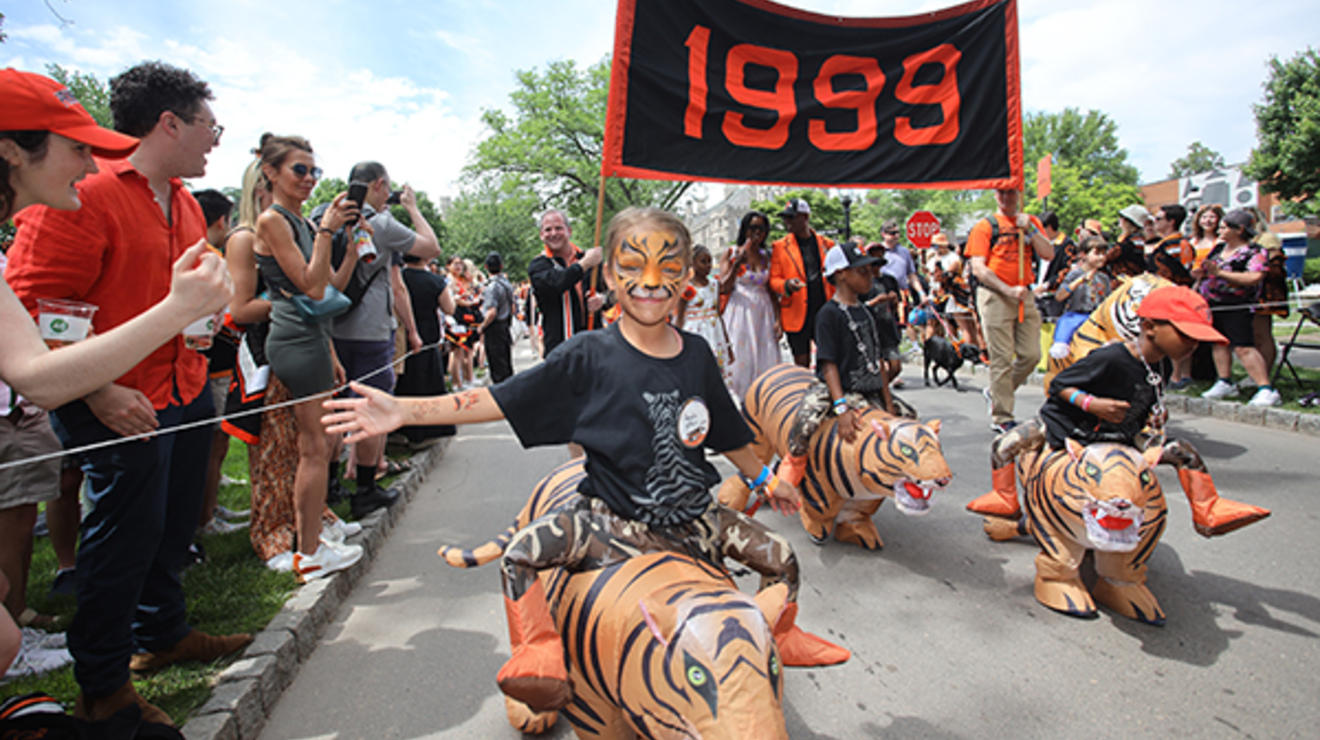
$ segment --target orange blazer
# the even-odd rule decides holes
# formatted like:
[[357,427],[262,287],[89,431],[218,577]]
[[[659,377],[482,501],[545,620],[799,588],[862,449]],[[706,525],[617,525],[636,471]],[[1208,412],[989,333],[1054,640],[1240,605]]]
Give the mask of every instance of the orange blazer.
[[[781,319],[783,330],[787,332],[800,332],[804,327],[807,311],[807,294],[805,269],[800,248],[793,233],[788,235],[772,244],[769,285],[771,290],[779,297],[781,308]],[[832,240],[813,231],[819,252],[819,263],[823,271],[826,251],[836,243]],[[790,295],[786,294],[785,281],[796,277],[804,283],[804,287]],[[834,293],[833,285],[822,277],[827,301]]]

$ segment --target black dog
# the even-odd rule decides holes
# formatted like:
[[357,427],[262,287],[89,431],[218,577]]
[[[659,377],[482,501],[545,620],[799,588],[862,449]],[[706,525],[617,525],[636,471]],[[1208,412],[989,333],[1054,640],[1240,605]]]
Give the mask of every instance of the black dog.
[[[935,365],[934,377],[937,387],[950,382],[954,389],[958,389],[955,373],[965,362],[980,363],[980,349],[966,342],[957,349],[950,340],[942,336],[932,336],[923,344],[924,365],[923,376],[925,385],[930,386],[931,364]],[[948,375],[943,381],[939,377],[938,372],[942,367]]]

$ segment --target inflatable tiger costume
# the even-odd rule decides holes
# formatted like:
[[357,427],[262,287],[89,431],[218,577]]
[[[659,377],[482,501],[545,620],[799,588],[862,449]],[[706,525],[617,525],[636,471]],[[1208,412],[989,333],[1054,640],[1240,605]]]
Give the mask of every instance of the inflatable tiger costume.
[[[790,595],[797,583],[778,583],[749,598],[737,590],[728,573],[705,560],[674,552],[638,553],[575,572],[559,568],[541,572],[555,627],[562,637],[573,696],[562,710],[580,737],[760,737],[787,738],[780,704],[782,693],[781,664],[794,666],[793,653],[801,654],[802,636],[818,641],[795,626],[797,605]],[[561,465],[538,483],[515,522],[497,537],[474,548],[440,547],[439,554],[449,565],[466,569],[499,559],[517,531],[545,515],[582,502],[576,488],[585,474],[581,458]],[[556,722],[557,712],[538,712],[506,695],[506,709],[511,726],[522,732],[541,733]],[[848,651],[832,646],[846,659]]]
[[[814,542],[823,543],[831,533],[839,541],[877,550],[884,545],[871,518],[886,498],[892,497],[900,511],[910,516],[928,513],[934,493],[948,486],[952,475],[943,455],[939,439],[940,421],[923,422],[894,416],[873,407],[862,415],[867,430],[849,444],[836,434],[834,417],[822,423],[810,440],[806,472],[803,479],[801,521]],[[788,439],[799,405],[815,379],[807,369],[785,364],[774,367],[753,381],[744,398],[743,417],[755,433],[754,450],[763,463],[787,452]],[[742,511],[751,492],[737,475],[723,482],[718,497],[721,503]]]
[[[987,518],[986,530],[992,539],[1001,541],[1029,534],[1042,549],[1036,558],[1035,598],[1043,605],[1069,615],[1086,618],[1097,617],[1096,601],[1127,617],[1158,626],[1166,619],[1155,597],[1146,586],[1146,564],[1166,525],[1167,506],[1153,469],[1163,454],[1158,446],[1144,453],[1123,444],[1097,443],[1083,446],[1069,438],[1063,450],[1028,451],[1019,456],[1017,466],[1025,494],[1025,515],[1016,523],[1004,518]],[[1093,592],[1088,592],[1078,573],[1086,550],[1093,550],[1097,578]]]
[[[1142,300],[1155,289],[1173,283],[1162,277],[1147,273],[1131,278],[1124,278],[1078,329],[1069,344],[1069,354],[1062,359],[1050,358],[1043,386],[1048,390],[1053,379],[1060,371],[1110,342],[1132,340],[1140,333],[1140,321],[1137,312]],[[1194,529],[1205,537],[1225,534],[1269,516],[1267,509],[1221,497],[1199,453],[1192,444],[1184,440],[1177,439],[1166,442],[1159,462],[1176,467],[1181,486],[1192,508]],[[1020,515],[1012,457],[992,447],[991,459],[993,490],[975,499],[965,507],[970,511],[992,517],[1005,517],[1016,520]],[[987,521],[987,532],[994,523]]]

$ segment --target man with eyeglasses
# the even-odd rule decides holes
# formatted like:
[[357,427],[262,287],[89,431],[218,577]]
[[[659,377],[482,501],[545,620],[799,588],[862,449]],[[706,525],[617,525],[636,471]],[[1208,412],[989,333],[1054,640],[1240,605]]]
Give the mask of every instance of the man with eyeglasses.
[[[129,69],[110,81],[110,106],[117,131],[141,138],[138,148],[125,160],[97,160],[99,171],[76,184],[82,209],[62,212],[37,205],[23,214],[9,258],[7,282],[34,314],[38,298],[70,299],[97,305],[92,327],[101,333],[130,319],[167,296],[174,260],[208,233],[202,210],[181,180],[205,175],[206,158],[222,133],[208,102],[213,96],[208,86],[189,71],[149,61]],[[102,723],[127,706],[139,705],[144,720],[170,724],[169,716],[136,695],[128,671],[152,671],[182,660],[210,661],[244,648],[250,635],[210,636],[188,627],[180,575],[198,522],[212,427],[201,426],[79,453],[77,459],[88,479],[91,508],[84,521],[76,568],[77,610],[67,637],[81,691],[73,713],[85,720]],[[170,428],[214,417],[205,359],[178,335],[114,382],[53,412],[52,425],[67,449]]]
[[1158,237],[1158,242],[1146,245],[1147,269],[1180,285],[1191,286],[1194,281],[1189,271],[1194,257],[1194,249],[1182,233],[1180,229],[1188,211],[1180,204],[1169,204],[1158,207],[1153,215],[1154,229]]

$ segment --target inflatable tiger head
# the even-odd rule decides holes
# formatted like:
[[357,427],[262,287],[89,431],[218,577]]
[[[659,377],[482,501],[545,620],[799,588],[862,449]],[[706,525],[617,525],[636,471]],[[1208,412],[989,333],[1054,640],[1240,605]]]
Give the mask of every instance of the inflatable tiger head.
[[1066,439],[1066,451],[1046,460],[1041,482],[1048,493],[1032,500],[1043,506],[1043,516],[1064,524],[1076,541],[1096,550],[1106,552],[1131,552],[1141,542],[1147,524],[1152,523],[1158,511],[1162,512],[1163,499],[1154,470],[1163,452],[1159,446],[1154,446],[1143,453],[1129,446],[1109,443],[1097,443],[1084,446],[1071,439]]
[[878,409],[870,409],[863,415],[863,422],[874,434],[861,435],[849,453],[856,458],[856,465],[845,465],[849,472],[855,470],[862,486],[875,497],[892,496],[898,509],[906,515],[920,516],[929,512],[934,494],[947,486],[951,480],[951,471],[943,455],[939,435],[941,424],[938,419],[925,422],[890,415]]
[[564,577],[554,588],[556,621],[565,642],[576,699],[562,710],[582,737],[640,736],[654,738],[788,738],[782,712],[783,672],[771,627],[786,607],[787,588],[781,584],[750,597],[738,591],[723,573],[704,563],[677,553],[653,553],[628,559],[614,566]]
[[1095,349],[1116,340],[1128,340],[1138,336],[1140,329],[1140,319],[1136,313],[1143,299],[1155,289],[1172,283],[1164,278],[1148,272],[1131,278],[1124,278],[1096,308],[1074,334],[1069,346],[1069,354],[1062,358],[1050,357],[1044,382],[1046,388],[1058,372],[1084,357]]

